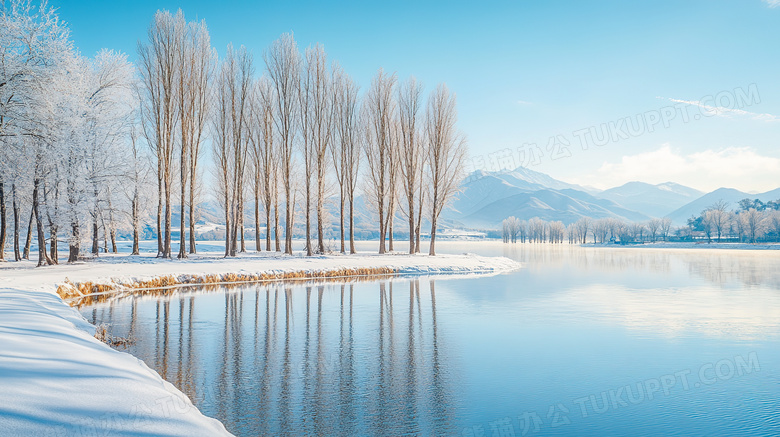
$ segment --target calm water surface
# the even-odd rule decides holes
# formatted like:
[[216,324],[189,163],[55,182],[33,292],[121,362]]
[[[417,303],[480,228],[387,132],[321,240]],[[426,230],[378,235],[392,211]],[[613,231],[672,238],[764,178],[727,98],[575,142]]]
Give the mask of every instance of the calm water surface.
[[92,323],[111,323],[113,334],[136,339],[128,350],[186,393],[204,414],[219,419],[235,435],[447,435],[482,436],[565,435],[780,435],[780,253],[759,251],[629,249],[487,243],[444,243],[438,251],[508,256],[524,263],[523,270],[498,276],[473,278],[418,277],[366,282],[277,284],[183,292],[162,298],[130,297],[80,309]]

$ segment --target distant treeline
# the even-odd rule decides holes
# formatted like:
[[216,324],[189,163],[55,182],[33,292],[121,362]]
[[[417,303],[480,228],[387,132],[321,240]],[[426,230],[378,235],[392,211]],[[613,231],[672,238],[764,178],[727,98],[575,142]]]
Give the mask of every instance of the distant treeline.
[[579,244],[592,243],[611,243],[630,244],[663,241],[696,241],[719,242],[724,241],[749,243],[766,242],[780,242],[780,199],[764,203],[758,199],[752,200],[747,198],[739,201],[736,209],[731,209],[728,203],[721,200],[704,210],[700,215],[689,218],[686,226],[673,227],[669,218],[653,219],[643,223],[630,223],[614,218],[593,219],[585,217],[567,226],[560,221],[549,222],[538,218],[527,220],[521,220],[515,217],[509,217],[502,222],[501,238],[506,243],[542,242]]

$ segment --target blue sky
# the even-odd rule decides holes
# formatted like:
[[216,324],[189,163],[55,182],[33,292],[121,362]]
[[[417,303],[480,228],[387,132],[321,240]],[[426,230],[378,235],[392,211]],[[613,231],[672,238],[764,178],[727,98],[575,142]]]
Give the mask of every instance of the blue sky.
[[[301,48],[317,42],[365,87],[378,67],[397,72],[401,79],[413,74],[430,89],[444,81],[458,95],[460,126],[469,139],[470,167],[490,169],[522,164],[567,181],[604,188],[635,180],[656,183],[671,180],[706,191],[725,185],[747,191],[765,191],[780,186],[780,5],[778,0],[732,0],[628,2],[618,1],[401,2],[350,2],[152,1],[82,1],[50,0],[71,27],[74,41],[86,56],[102,48],[121,50],[134,60],[137,41],[145,38],[147,25],[156,9],[183,9],[188,19],[206,19],[214,44],[222,53],[229,42],[246,45],[254,54],[259,68],[263,49],[283,32],[294,32]],[[583,131],[593,127],[595,133],[612,121],[614,140],[582,148]],[[681,112],[648,130],[655,114],[674,106],[692,116],[685,122]],[[628,116],[645,123],[645,128],[625,136],[614,132]],[[741,90],[752,97],[741,104],[733,102]],[[551,137],[558,138],[558,146],[545,149]],[[541,150],[543,154],[532,160],[529,150]]]

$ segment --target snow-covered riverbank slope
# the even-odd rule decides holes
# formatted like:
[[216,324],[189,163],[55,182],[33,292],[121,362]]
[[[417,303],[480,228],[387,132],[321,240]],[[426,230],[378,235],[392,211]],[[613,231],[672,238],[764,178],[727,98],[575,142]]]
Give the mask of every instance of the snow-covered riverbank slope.
[[198,254],[187,260],[159,260],[151,256],[106,255],[95,261],[35,269],[32,262],[0,263],[0,428],[3,436],[52,435],[126,436],[153,435],[208,436],[230,435],[218,421],[202,415],[186,396],[133,356],[113,350],[94,338],[94,328],[56,295],[57,286],[65,282],[126,283],[134,281],[146,281],[163,276],[189,277],[233,273],[241,275],[302,272],[315,275],[331,271],[387,268],[402,274],[490,274],[518,269],[520,264],[506,258],[489,258],[469,254],[429,256],[360,254],[304,257],[260,253],[225,260],[216,253]]

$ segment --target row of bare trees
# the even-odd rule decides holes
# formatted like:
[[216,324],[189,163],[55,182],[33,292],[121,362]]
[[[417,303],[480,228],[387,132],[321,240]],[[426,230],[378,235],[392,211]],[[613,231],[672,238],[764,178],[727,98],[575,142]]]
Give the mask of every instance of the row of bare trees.
[[543,242],[562,243],[565,239],[572,244],[584,244],[588,241],[595,243],[603,243],[619,241],[623,243],[665,240],[671,235],[672,228],[670,219],[652,219],[646,223],[627,223],[615,218],[592,219],[588,217],[582,217],[575,222],[567,225],[560,221],[546,221],[539,218],[535,218],[525,221],[512,216],[502,221],[502,240],[506,243],[526,242],[537,243]]
[[[102,250],[116,252],[118,231],[132,229],[132,254],[139,254],[142,233],[157,233],[157,256],[171,259],[178,228],[178,259],[196,252],[195,238],[203,185],[212,181],[224,212],[226,257],[246,250],[244,221],[248,211],[254,209],[255,250],[262,250],[261,229],[265,225],[265,249],[291,253],[296,217],[304,217],[307,254],[327,252],[330,205],[338,203],[340,250],[355,253],[356,196],[362,194],[375,214],[380,232],[380,253],[393,249],[393,227],[396,216],[409,220],[410,252],[419,252],[422,220],[430,220],[432,255],[439,215],[457,192],[466,144],[456,128],[456,97],[440,84],[424,102],[421,84],[412,78],[399,85],[396,76],[379,69],[365,93],[337,63],[329,61],[323,47],[317,44],[301,52],[291,34],[284,34],[263,53],[264,68],[256,74],[253,56],[245,47],[228,47],[221,60],[212,46],[208,29],[204,21],[187,21],[182,12],[157,11],[149,27],[147,39],[138,45],[138,62],[134,67],[122,53],[102,50],[93,60],[80,56],[70,40],[68,29],[49,6],[36,7],[31,0],[0,1],[0,217],[0,257],[2,261],[10,227],[15,259],[28,258],[37,239],[40,265],[58,263],[58,241],[67,239],[70,261],[79,260],[83,243],[90,240],[93,257]],[[145,229],[150,209],[157,218],[153,231]],[[214,169],[214,180],[204,178],[202,166]],[[214,165],[202,165],[208,151]]]
[[[670,218],[654,218],[645,223],[627,223],[614,218],[606,218],[594,220],[585,216],[565,228],[569,243],[584,244],[588,241],[596,243],[618,242],[623,243],[635,243],[665,241],[672,239],[676,241],[695,241],[704,240],[708,242],[724,240],[751,243],[762,241],[780,241],[780,201],[772,201],[765,204],[759,200],[743,199],[733,211],[728,202],[720,200],[707,207],[700,215],[689,218],[686,226],[673,228]],[[526,222],[510,216],[503,221],[502,237],[504,242],[558,242],[559,231],[563,224],[559,222],[548,222],[535,218]]]
[[194,253],[199,158],[206,128],[211,139],[218,197],[223,208],[226,227],[225,256],[246,251],[244,216],[250,205],[254,210],[255,250],[262,251],[261,230],[265,223],[265,250],[283,250],[290,254],[297,213],[303,217],[306,254],[327,252],[328,206],[337,197],[339,208],[340,251],[354,253],[355,196],[362,193],[377,217],[380,253],[394,250],[393,228],[396,215],[408,220],[410,253],[419,252],[422,219],[431,221],[430,254],[435,254],[436,230],[441,213],[456,194],[462,175],[466,141],[457,129],[456,97],[442,84],[431,93],[424,108],[422,85],[412,77],[399,86],[396,76],[379,69],[363,96],[353,79],[335,62],[330,62],[322,45],[314,45],[301,52],[291,34],[284,34],[263,53],[264,70],[256,74],[253,56],[245,47],[228,47],[222,60],[217,60],[204,22],[187,22],[180,10],[176,15],[158,11],[149,29],[148,42],[139,45],[143,131],[157,163],[157,212],[158,256],[171,257],[172,187],[180,187],[180,258],[185,258],[186,219],[189,223],[190,253]]
[[[209,112],[211,88],[216,60],[216,52],[211,46],[209,33],[205,22],[187,22],[181,10],[174,15],[166,11],[158,11],[148,29],[148,43],[139,43],[138,52],[140,111],[144,136],[154,156],[157,170],[157,195],[156,227],[158,238],[158,257],[171,258],[172,213],[174,208],[172,194],[177,171],[179,188],[180,240],[178,258],[186,258],[188,253],[196,253],[195,237],[196,207],[199,191],[198,168]],[[186,221],[189,217],[189,251],[186,250]]]

